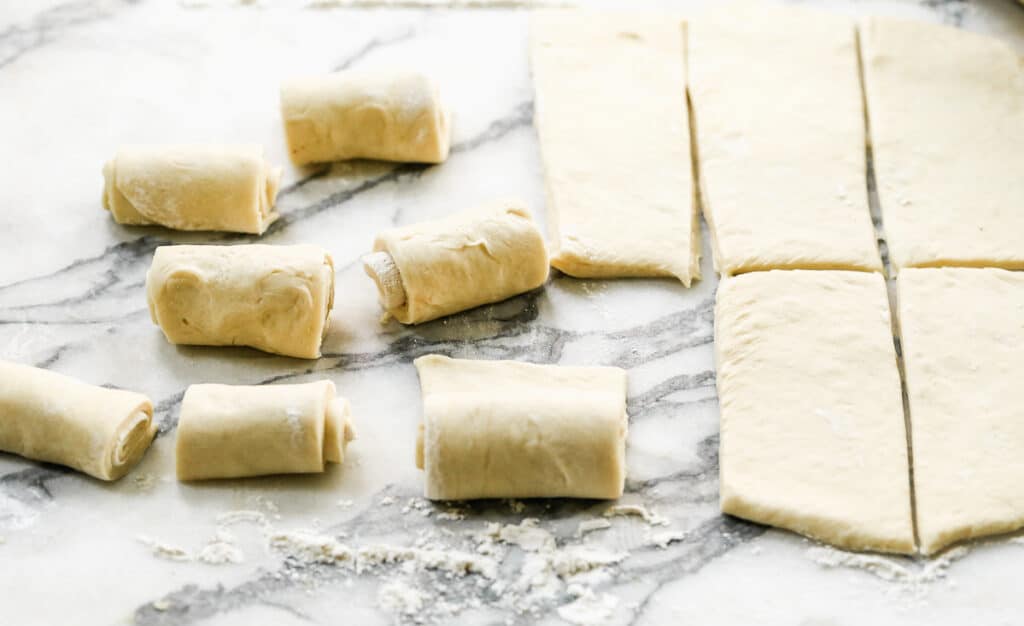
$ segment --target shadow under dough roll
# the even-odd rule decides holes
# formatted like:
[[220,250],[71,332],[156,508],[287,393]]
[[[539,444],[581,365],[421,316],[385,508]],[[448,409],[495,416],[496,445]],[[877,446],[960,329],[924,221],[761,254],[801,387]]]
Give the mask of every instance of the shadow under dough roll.
[[333,302],[334,274],[332,258],[322,249],[311,245],[276,246],[254,244],[233,246],[183,245],[158,247],[146,279],[147,299],[152,320],[159,326],[169,341],[176,344],[224,346],[248,346],[272,353],[301,358],[318,358]]
[[65,465],[102,480],[115,480],[126,474],[143,456],[156,434],[152,421],[152,404],[144,394],[90,385],[60,374],[29,366],[0,361],[0,449],[28,458]]
[[184,396],[177,431],[176,463],[178,480],[193,480],[243,477],[276,474],[323,472],[327,462],[342,463],[347,443],[354,437],[348,400],[336,396],[336,389],[331,381],[325,380],[311,383],[290,385],[238,386],[213,384],[190,385]]
[[625,370],[613,367],[569,367],[506,361],[461,360],[430,354],[415,360],[422,388],[423,416],[417,450],[417,466],[426,472],[425,497],[436,500],[453,500],[487,498],[569,497],[612,499],[622,496],[625,477],[625,445],[628,429],[626,406],[627,379]]
[[273,210],[281,175],[281,168],[271,168],[265,160],[262,146],[254,144],[232,145],[143,145],[122,147],[114,158],[104,165],[104,182],[103,205],[118,223],[132,225],[159,225],[178,230],[222,231],[261,234],[279,215]]
[[381,303],[388,313],[404,324],[416,324],[485,304],[499,301],[541,286],[548,279],[549,263],[544,240],[529,211],[519,202],[503,201],[436,220],[388,230],[377,236],[374,246],[375,252],[363,257],[364,268],[377,285]]
[[361,158],[401,162],[441,163],[447,159],[450,143],[450,115],[442,103],[438,86],[426,77],[417,73],[391,70],[351,70],[329,75],[294,79],[284,83],[281,89],[281,112],[291,159],[297,164],[303,164]]

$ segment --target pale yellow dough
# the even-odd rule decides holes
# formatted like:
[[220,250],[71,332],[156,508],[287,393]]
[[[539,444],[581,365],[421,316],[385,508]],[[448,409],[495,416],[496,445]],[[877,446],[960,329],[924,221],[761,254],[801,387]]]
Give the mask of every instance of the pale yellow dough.
[[389,254],[391,266],[378,267],[369,256],[365,260],[367,272],[377,284],[382,304],[390,315],[407,324],[421,323],[484,304],[500,301],[543,285],[548,276],[548,257],[543,238],[528,209],[519,201],[500,201],[436,220],[392,229],[378,234],[373,250]]
[[1024,344],[1024,274],[997,269],[945,268],[941,269],[905,269],[898,276],[899,313],[911,423],[917,522],[922,551],[929,554],[960,540],[1016,530],[1024,526],[1024,402],[1022,398],[1020,374]]
[[878,190],[892,262],[895,268],[950,265],[1024,268],[1024,66],[1024,60],[1002,41],[949,27],[885,18],[870,18],[861,27],[866,92]]
[[207,230],[262,234],[279,215],[273,210],[281,174],[281,168],[271,168],[265,160],[262,146],[250,144],[234,145],[169,145],[125,146],[103,167],[105,181],[103,204],[118,223],[133,225],[160,225],[179,230]]
[[395,161],[440,163],[446,160],[450,146],[450,114],[442,102],[438,86],[425,76],[412,72],[377,69],[373,70],[351,70],[329,75],[289,80],[281,88],[281,111],[291,158],[297,164],[362,158]]
[[333,302],[334,274],[332,259],[322,248],[310,245],[275,246],[265,245],[179,245],[158,247],[146,279],[147,299],[152,320],[159,326],[169,341],[176,344],[224,346],[249,346],[268,352],[301,358],[318,358]]
[[685,87],[684,25],[680,19],[657,13],[606,13],[570,10],[534,12],[531,23],[531,61],[536,93],[535,119],[546,175],[548,221],[552,243],[552,265],[568,275],[585,277],[674,276],[687,285],[700,276],[697,216],[695,205]]
[[724,281],[719,287],[715,314],[718,394],[721,414],[720,465],[720,501],[722,512],[785,528],[849,549],[904,553],[914,552],[907,445],[900,383],[885,283],[881,274],[850,271],[778,271],[748,273]]
[[625,474],[625,445],[628,429],[626,406],[627,379],[625,370],[611,367],[568,367],[505,361],[457,360],[435,354],[416,359],[423,397],[423,419],[417,449],[417,464],[426,474],[425,496],[430,499],[451,500],[486,498],[541,497],[618,498],[623,493]]
[[176,464],[178,480],[194,480],[243,477],[276,474],[323,472],[327,462],[339,463],[343,461],[346,446],[354,437],[348,400],[336,396],[336,389],[331,381],[324,380],[307,384],[246,386],[203,384],[189,386],[183,399],[177,430]]
[[32,459],[65,465],[102,480],[115,480],[126,474],[142,457],[150,445],[156,430],[152,420],[152,404],[146,396],[133,392],[90,385],[60,374],[37,368],[0,360],[0,449]]
[[726,276],[761,269],[848,269],[881,271],[882,267],[869,210],[866,187],[865,132],[854,22],[843,17],[806,9],[744,2],[726,4],[700,14],[689,22],[689,83],[697,140],[703,209],[713,237],[717,269]]

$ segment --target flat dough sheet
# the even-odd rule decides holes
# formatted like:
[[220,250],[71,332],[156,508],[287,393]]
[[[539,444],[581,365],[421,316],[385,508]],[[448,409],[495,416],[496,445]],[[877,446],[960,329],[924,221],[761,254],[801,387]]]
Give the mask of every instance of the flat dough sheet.
[[914,551],[906,433],[900,384],[885,283],[881,274],[850,271],[793,271],[754,272],[725,280],[719,287],[716,310],[717,383],[721,409],[720,490],[722,512],[785,528],[849,549],[905,553]]
[[1000,41],[948,27],[874,17],[862,24],[861,37],[874,164],[892,264],[897,268],[948,265],[1024,268],[1024,77],[1024,62],[1009,46]]
[[843,17],[806,9],[739,2],[705,12],[689,22],[689,84],[692,101],[704,213],[713,234],[717,270],[726,275],[764,269],[848,269],[881,271],[882,267],[868,205],[866,188],[865,133],[854,22]]
[[918,529],[923,553],[933,553],[958,540],[1015,530],[1024,526],[1024,401],[1020,374],[1024,359],[1024,274],[998,269],[944,268],[903,270],[898,277],[899,312],[909,403]]
[[536,121],[546,175],[548,218],[552,241],[552,265],[566,274],[582,277],[675,276],[687,286],[700,275],[697,218],[695,209],[685,88],[684,26],[681,20],[658,14],[551,10],[534,12],[531,25],[532,70],[536,89]]

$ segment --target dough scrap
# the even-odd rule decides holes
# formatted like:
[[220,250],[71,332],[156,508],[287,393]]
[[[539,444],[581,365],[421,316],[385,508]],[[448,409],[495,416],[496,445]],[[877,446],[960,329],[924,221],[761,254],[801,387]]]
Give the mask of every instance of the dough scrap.
[[440,163],[446,160],[450,147],[450,113],[442,102],[438,86],[426,76],[408,71],[378,69],[374,70],[351,70],[329,75],[289,80],[281,88],[281,111],[291,158],[297,164],[364,158],[391,161]]
[[253,144],[234,145],[155,145],[123,146],[103,170],[105,181],[103,205],[118,223],[133,225],[155,224],[179,230],[205,230],[262,234],[279,215],[273,210],[281,175],[281,168],[271,168],[264,158],[263,147]]
[[[520,201],[495,201],[478,208],[435,220],[388,230],[378,235],[374,245],[374,253],[363,258],[366,273],[376,282],[382,306],[399,321],[406,324],[417,324],[485,304],[500,301],[543,285],[548,278],[549,264],[544,240],[529,211]],[[389,259],[380,257],[378,253],[386,253]]]
[[885,283],[881,274],[852,271],[773,271],[729,277],[719,286],[716,309],[717,384],[721,410],[720,469],[720,503],[722,512],[785,528],[849,549],[902,553],[914,552],[907,446],[901,390]]
[[102,480],[110,481],[120,479],[143,457],[157,430],[152,422],[152,404],[147,396],[137,393],[86,384],[70,377],[30,366],[0,360],[0,449],[32,459],[65,465]]
[[844,17],[808,9],[742,2],[716,7],[691,20],[688,27],[689,75],[704,212],[712,235],[717,269],[725,275],[768,269],[831,269],[882,270],[866,192],[865,131],[854,22]]
[[355,438],[348,400],[336,396],[334,382],[323,380],[311,383],[288,385],[239,386],[212,384],[191,385],[184,396],[177,431],[176,466],[179,480],[197,480],[293,473],[323,472],[327,462],[342,463],[347,443]]
[[569,367],[506,361],[487,361],[452,359],[437,354],[415,359],[423,394],[423,419],[417,449],[417,464],[426,474],[425,497],[436,500],[457,500],[483,498],[568,497],[613,499],[622,496],[625,477],[625,445],[628,429],[626,409],[627,372],[615,367]]
[[860,27],[874,167],[892,263],[895,268],[950,265],[1024,269],[1024,149],[1024,60],[1002,41],[948,27],[888,18],[870,18]]
[[152,320],[159,326],[169,341],[176,344],[227,346],[248,346],[268,352],[300,358],[318,358],[334,297],[334,272],[332,259],[322,248],[310,245],[275,246],[254,244],[228,246],[206,245],[158,246],[146,280],[147,299]]
[[1024,526],[1024,407],[1021,394],[1020,370],[1024,349],[1024,274],[998,269],[949,268],[935,269],[907,269],[898,274],[899,313],[911,425],[917,522],[922,551],[930,555],[959,540],[1012,531]]
[[595,12],[572,10],[534,11],[531,22],[532,71],[536,88],[536,121],[545,171],[553,266],[574,277],[675,276],[688,286],[699,277],[700,241],[694,197],[685,86],[684,26],[681,20],[655,13]]

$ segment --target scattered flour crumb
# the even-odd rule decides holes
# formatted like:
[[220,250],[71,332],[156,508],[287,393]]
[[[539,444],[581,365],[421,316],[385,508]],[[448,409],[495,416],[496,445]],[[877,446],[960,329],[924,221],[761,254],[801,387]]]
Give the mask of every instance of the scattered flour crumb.
[[648,525],[657,526],[668,525],[670,520],[648,509],[644,505],[634,504],[622,504],[615,505],[605,510],[603,514],[606,517],[625,517],[634,516],[642,518]]
[[655,546],[661,549],[666,549],[672,543],[681,541],[686,538],[686,533],[681,531],[664,531],[660,532],[654,533],[650,536],[649,544]]
[[763,549],[759,546],[755,545],[756,546],[752,546],[750,550],[750,554],[757,556],[761,554]]
[[381,498],[377,503],[381,506],[388,506],[393,505],[396,501],[395,497],[388,495],[390,496],[385,496]]
[[591,519],[580,521],[576,531],[576,536],[580,537],[589,532],[610,528],[612,523],[606,519],[598,518],[596,519]]
[[395,580],[384,585],[378,590],[377,600],[378,606],[383,609],[406,616],[412,616],[418,614],[423,608],[428,599],[427,595],[413,587],[401,581]]
[[452,507],[436,515],[436,519],[450,521],[460,521],[466,519],[465,510],[457,507]]
[[216,565],[240,563],[244,561],[244,553],[231,542],[219,540],[214,540],[202,548],[196,556],[196,560],[204,563]]
[[552,534],[538,527],[539,522],[538,518],[526,518],[518,525],[502,525],[495,523],[488,525],[488,532],[493,537],[507,544],[516,545],[528,552],[551,551],[555,546],[555,540]]
[[596,595],[591,589],[571,584],[568,589],[569,594],[577,598],[572,602],[557,608],[558,615],[565,621],[582,626],[589,626],[604,623],[611,617],[618,604],[618,598],[607,594]]
[[236,510],[218,514],[216,517],[217,524],[222,527],[245,523],[250,523],[262,526],[269,526],[270,522],[264,513],[254,510]]
[[153,608],[158,611],[164,611],[168,610],[171,606],[170,602],[164,599],[160,599],[153,602],[152,603]]
[[841,567],[864,570],[885,581],[894,582],[913,587],[935,582],[946,577],[949,568],[953,562],[962,558],[970,551],[964,546],[955,547],[934,558],[925,560],[920,568],[909,567],[892,558],[873,554],[864,554],[849,552],[826,546],[817,546],[807,549],[807,556],[821,566],[827,568]]
[[160,558],[177,561],[186,561],[191,560],[191,555],[185,550],[179,547],[163,544],[147,536],[140,535],[136,537],[137,541],[150,548],[153,555]]
[[353,500],[349,499],[342,499],[337,501],[337,506],[342,508],[346,508],[350,507],[354,504]]

